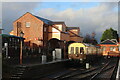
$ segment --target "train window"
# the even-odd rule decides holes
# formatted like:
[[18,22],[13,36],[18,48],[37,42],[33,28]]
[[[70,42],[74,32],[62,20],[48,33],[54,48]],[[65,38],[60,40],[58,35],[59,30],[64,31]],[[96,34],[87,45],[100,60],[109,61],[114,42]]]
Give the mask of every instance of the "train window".
[[71,47],[71,49],[70,53],[73,54],[74,54],[74,47]]
[[79,47],[76,47],[76,54],[78,54],[78,51]]
[[88,54],[88,46],[86,49],[86,54]]
[[93,48],[89,47],[89,53],[92,53],[92,49]]
[[84,50],[83,47],[80,47],[80,54],[84,54]]

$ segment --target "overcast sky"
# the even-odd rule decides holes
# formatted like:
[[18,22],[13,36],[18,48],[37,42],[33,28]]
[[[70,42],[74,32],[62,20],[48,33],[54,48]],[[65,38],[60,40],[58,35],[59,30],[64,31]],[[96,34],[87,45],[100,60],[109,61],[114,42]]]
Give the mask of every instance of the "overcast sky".
[[118,30],[118,3],[116,2],[13,2],[9,3],[5,2],[3,3],[2,4],[2,24],[4,31],[4,33],[9,33],[13,28],[12,24],[13,22],[14,21],[27,12],[29,12],[35,15],[37,15],[44,18],[54,21],[64,21],[67,26],[74,27],[80,27],[80,30],[83,35],[83,36],[87,33],[96,32],[96,36],[97,40],[99,40],[101,36],[101,35],[105,29],[107,29],[111,27],[116,30]]

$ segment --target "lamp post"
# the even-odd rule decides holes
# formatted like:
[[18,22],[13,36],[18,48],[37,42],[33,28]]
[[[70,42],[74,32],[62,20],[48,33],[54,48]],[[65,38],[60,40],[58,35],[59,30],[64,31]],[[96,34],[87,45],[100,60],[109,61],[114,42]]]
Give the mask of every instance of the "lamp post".
[[64,39],[64,59],[66,59],[66,41]]
[[[21,38],[20,43],[20,64],[22,64],[22,38]],[[20,37],[21,37],[25,36],[24,35],[24,33],[22,32],[20,32]]]

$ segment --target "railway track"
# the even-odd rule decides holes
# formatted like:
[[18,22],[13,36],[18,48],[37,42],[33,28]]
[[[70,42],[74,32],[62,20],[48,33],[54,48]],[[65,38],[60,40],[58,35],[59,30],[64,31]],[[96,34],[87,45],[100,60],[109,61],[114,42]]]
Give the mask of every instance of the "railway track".
[[90,73],[83,74],[81,75],[77,75],[71,78],[71,79],[80,80],[78,79],[85,80],[113,80],[113,77],[111,77],[115,74],[113,74],[115,70],[117,63],[117,59],[111,59],[110,61],[105,64],[102,68],[97,70]]
[[96,67],[86,70],[82,70],[78,69],[69,71],[65,73],[64,72],[60,74],[58,73],[59,74],[54,76],[53,74],[51,77],[46,77],[49,78],[51,80],[104,80],[102,79],[107,80],[113,80],[113,78],[112,77],[116,67],[117,63],[117,59],[116,58],[112,58],[114,59],[111,59],[104,64],[98,67]]
[[115,75],[114,72],[117,66],[118,62],[118,60],[116,59],[114,59],[110,61],[109,62],[107,65],[103,66],[103,68],[98,72],[93,75],[90,79],[91,80],[97,80],[95,79],[103,80],[104,79],[109,80],[113,80],[113,75]]
[[99,69],[103,67],[101,66],[97,67],[95,67],[88,69],[83,69],[79,68],[75,69],[77,68],[72,68],[65,71],[59,72],[52,75],[48,75],[47,77],[45,76],[46,77],[42,79],[44,80],[44,79],[57,80],[62,80],[66,79],[66,80],[77,75],[80,75],[81,73],[81,75],[86,73],[90,73]]

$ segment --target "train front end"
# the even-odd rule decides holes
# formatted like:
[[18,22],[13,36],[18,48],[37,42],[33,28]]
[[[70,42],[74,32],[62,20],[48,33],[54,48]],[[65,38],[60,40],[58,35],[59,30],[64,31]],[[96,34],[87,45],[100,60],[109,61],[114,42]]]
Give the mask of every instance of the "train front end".
[[79,62],[83,62],[86,58],[86,56],[85,51],[86,53],[84,44],[80,43],[73,43],[69,45],[68,50],[68,58],[74,61]]

